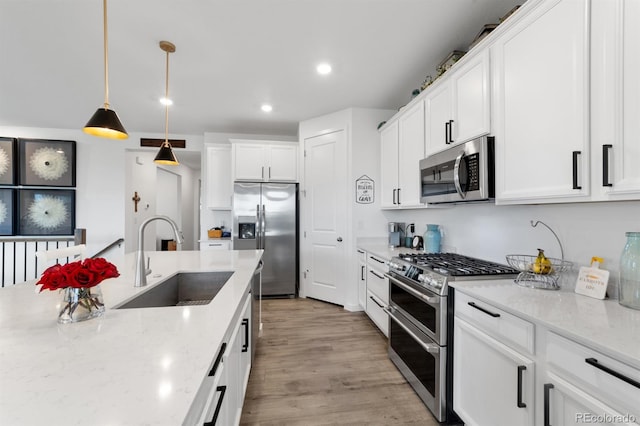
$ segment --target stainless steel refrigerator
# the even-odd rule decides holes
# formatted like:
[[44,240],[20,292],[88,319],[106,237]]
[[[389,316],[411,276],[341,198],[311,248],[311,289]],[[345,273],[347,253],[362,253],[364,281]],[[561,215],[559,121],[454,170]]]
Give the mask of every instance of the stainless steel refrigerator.
[[271,297],[279,297],[296,296],[298,288],[298,240],[297,236],[298,226],[298,191],[297,184],[236,182],[234,186],[233,205],[233,250],[264,249],[262,277],[262,296]]

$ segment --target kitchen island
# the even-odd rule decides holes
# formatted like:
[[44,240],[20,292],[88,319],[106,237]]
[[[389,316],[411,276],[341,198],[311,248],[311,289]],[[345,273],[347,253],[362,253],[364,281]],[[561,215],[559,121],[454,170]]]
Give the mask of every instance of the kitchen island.
[[[203,380],[207,375],[229,327],[246,296],[255,270],[262,256],[262,250],[240,251],[201,251],[149,252],[151,272],[147,287],[133,288],[134,266],[134,253],[128,254],[120,261],[115,261],[122,276],[101,283],[106,310],[103,316],[83,322],[61,325],[56,322],[61,296],[56,290],[39,293],[34,281],[0,289],[0,425],[64,424],[69,425],[182,425]],[[178,272],[207,272],[212,271],[234,271],[233,275],[209,304],[197,306],[127,309],[113,309]]]

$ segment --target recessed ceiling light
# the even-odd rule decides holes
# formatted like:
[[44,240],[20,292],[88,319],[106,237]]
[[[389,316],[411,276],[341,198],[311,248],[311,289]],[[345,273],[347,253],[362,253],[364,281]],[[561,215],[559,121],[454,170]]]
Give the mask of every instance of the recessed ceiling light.
[[268,104],[264,104],[261,106],[261,110],[264,112],[268,112],[267,113],[272,111],[273,109],[272,105]]
[[161,97],[163,98],[160,98],[160,103],[163,105],[173,105],[173,101],[170,99],[165,97]]
[[330,65],[327,63],[322,63],[318,65],[316,69],[319,74],[324,75],[331,73],[332,69],[331,65]]

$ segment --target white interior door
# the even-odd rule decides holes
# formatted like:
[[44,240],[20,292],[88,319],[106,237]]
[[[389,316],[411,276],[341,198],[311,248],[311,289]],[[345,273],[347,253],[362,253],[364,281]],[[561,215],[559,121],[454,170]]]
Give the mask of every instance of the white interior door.
[[338,131],[332,133],[305,139],[305,193],[303,193],[303,202],[305,218],[303,241],[305,256],[303,282],[305,296],[337,304],[344,306],[347,281],[352,275],[347,273],[346,239],[347,209],[346,161],[347,153],[344,131]]

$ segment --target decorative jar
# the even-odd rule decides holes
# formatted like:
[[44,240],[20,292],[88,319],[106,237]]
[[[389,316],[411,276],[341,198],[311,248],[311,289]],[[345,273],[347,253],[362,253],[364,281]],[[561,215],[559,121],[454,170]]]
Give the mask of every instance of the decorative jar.
[[424,235],[424,251],[427,253],[440,253],[441,235],[438,224],[427,224],[427,229]]
[[624,306],[631,308],[640,310],[640,232],[626,232],[627,240],[620,259],[619,290],[619,303]]
[[67,287],[61,290],[63,297],[58,317],[58,323],[64,324],[82,321],[97,317],[102,316],[105,310],[102,293],[98,285],[93,287],[81,288]]

